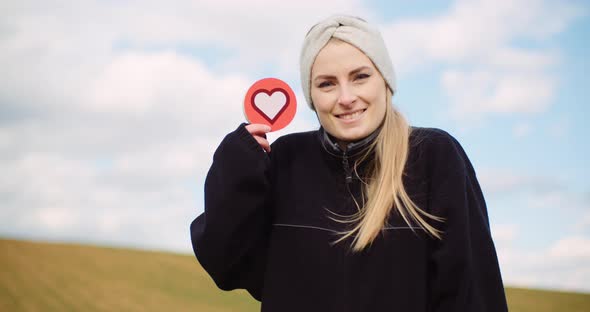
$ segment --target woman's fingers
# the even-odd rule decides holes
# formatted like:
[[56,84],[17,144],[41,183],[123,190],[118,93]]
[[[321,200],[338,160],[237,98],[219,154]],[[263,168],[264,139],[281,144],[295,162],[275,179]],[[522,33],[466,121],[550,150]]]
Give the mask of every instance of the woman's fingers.
[[271,128],[270,126],[262,124],[251,124],[246,126],[246,128],[253,136],[262,148],[268,153],[270,153],[270,145],[267,139],[266,138],[266,133],[270,132]]
[[270,132],[271,128],[270,126],[262,124],[250,124],[246,126],[246,129],[253,135],[265,136],[266,133]]
[[255,135],[254,137],[261,147],[268,153],[270,153],[270,149],[271,150],[269,142],[265,138],[258,136]]

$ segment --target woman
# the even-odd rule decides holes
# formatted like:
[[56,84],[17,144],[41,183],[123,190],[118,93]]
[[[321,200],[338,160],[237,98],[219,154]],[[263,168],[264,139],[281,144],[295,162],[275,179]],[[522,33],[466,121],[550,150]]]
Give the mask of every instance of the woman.
[[241,125],[224,139],[217,150],[205,184],[205,211],[190,224],[193,246],[197,259],[220,288],[226,290],[243,288],[262,303],[262,311],[507,311],[505,296],[494,246],[490,233],[486,205],[473,168],[461,145],[448,133],[440,129],[410,127],[390,101],[396,89],[393,67],[380,34],[361,19],[347,16],[334,16],[315,25],[306,36],[301,56],[301,80],[307,102],[317,115],[322,128],[317,131],[287,135],[278,139],[270,146],[264,135],[270,129],[262,124]]

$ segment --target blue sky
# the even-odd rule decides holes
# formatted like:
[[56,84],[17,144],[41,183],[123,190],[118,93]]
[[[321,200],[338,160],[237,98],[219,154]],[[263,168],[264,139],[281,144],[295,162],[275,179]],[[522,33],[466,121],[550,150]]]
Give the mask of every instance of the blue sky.
[[381,30],[396,68],[399,89],[393,100],[413,125],[446,129],[461,142],[474,165],[485,196],[504,279],[508,285],[590,291],[590,170],[585,161],[590,158],[587,95],[590,46],[590,7],[583,1],[366,1],[299,1],[295,3],[264,1],[171,1],[166,2],[106,1],[44,2],[43,7],[32,1],[3,5],[0,22],[0,119],[0,204],[0,236],[45,240],[83,242],[191,253],[187,224],[203,210],[203,183],[213,152],[223,136],[244,120],[241,104],[248,87],[258,79],[275,76],[291,84],[300,102],[293,125],[269,137],[273,140],[282,134],[318,128],[317,120],[304,101],[299,83],[298,56],[304,34],[316,21],[336,13],[360,15]]

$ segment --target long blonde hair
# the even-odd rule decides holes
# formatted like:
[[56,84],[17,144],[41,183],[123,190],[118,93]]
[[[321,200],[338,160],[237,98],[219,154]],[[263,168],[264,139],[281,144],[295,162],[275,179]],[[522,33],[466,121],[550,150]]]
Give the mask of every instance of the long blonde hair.
[[354,197],[358,212],[341,220],[329,217],[333,220],[342,223],[357,223],[351,230],[337,233],[343,235],[332,244],[335,244],[355,234],[351,247],[354,252],[361,251],[375,240],[385,225],[386,220],[392,209],[396,210],[406,223],[412,227],[415,223],[432,236],[441,239],[441,232],[427,222],[424,217],[441,222],[444,219],[428,213],[416,205],[408,195],[403,184],[402,178],[409,152],[409,140],[412,129],[405,118],[391,103],[392,93],[387,89],[386,111],[381,129],[377,137],[368,148],[366,153],[355,162],[354,166],[355,170],[359,163],[368,158],[370,154],[374,152],[374,160],[367,179],[363,181],[363,206],[361,207]]

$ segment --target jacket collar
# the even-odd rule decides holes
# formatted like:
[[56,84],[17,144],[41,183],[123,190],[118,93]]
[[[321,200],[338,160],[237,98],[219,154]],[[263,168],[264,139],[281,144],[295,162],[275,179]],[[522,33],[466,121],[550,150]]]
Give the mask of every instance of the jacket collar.
[[368,136],[360,140],[353,142],[348,143],[343,151],[340,145],[335,138],[326,131],[321,126],[318,132],[320,141],[325,150],[330,154],[334,156],[343,157],[344,155],[352,157],[360,154],[365,151],[376,138],[380,131],[381,127],[378,128],[372,133]]

